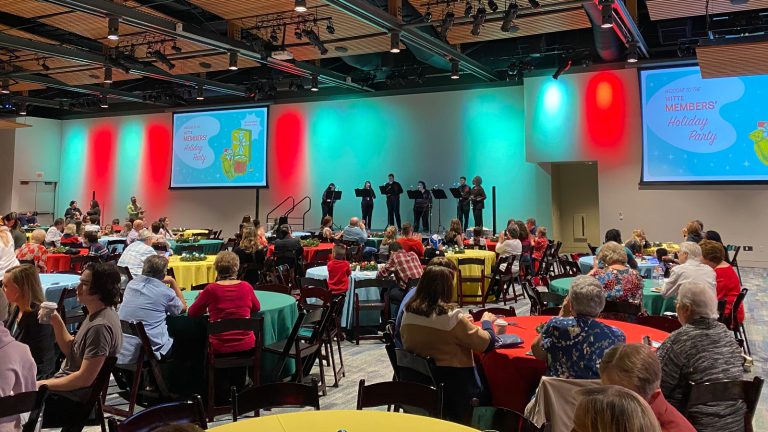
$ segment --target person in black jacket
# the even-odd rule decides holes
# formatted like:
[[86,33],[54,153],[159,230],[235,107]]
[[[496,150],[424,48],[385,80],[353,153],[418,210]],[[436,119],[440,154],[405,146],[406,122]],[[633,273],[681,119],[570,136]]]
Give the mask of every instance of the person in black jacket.
[[462,176],[459,179],[459,184],[457,188],[461,194],[461,196],[457,202],[457,217],[460,223],[462,224],[464,233],[468,228],[469,220],[471,188],[466,183],[466,177]]
[[82,211],[78,207],[76,201],[72,200],[69,204],[69,206],[65,211],[64,218],[66,223],[68,224],[75,220],[80,220],[82,215]]
[[414,200],[414,205],[413,209],[414,217],[414,232],[420,232],[420,222],[425,232],[429,232],[430,230],[429,220],[430,210],[432,203],[432,196],[430,191],[426,187],[425,181],[418,181],[418,190],[420,194],[420,197]]
[[90,204],[90,208],[87,212],[87,216],[89,216],[91,223],[96,225],[100,225],[100,221],[101,211],[98,201],[94,199]]
[[55,345],[55,337],[51,325],[38,323],[38,314],[40,305],[44,300],[41,284],[37,271],[33,265],[27,264],[10,268],[5,272],[3,280],[3,287],[11,307],[11,312],[5,326],[16,340],[28,346],[37,366],[37,380],[46,379],[54,373],[56,356]]
[[399,182],[394,181],[394,174],[390,173],[388,176],[388,182],[383,186],[386,199],[388,214],[388,226],[392,226],[396,224],[397,228],[401,230],[400,201],[400,194],[402,194],[403,189]]
[[473,186],[471,190],[470,199],[472,203],[474,223],[475,226],[483,227],[483,216],[484,202],[486,198],[486,195],[482,186],[482,178],[479,176],[475,176],[472,180]]
[[330,183],[326,189],[323,193],[321,200],[322,215],[321,219],[327,216],[333,217],[333,210],[335,202],[332,197],[334,192],[336,188],[334,183]]
[[303,255],[303,248],[299,239],[292,237],[291,232],[291,227],[285,224],[278,227],[277,238],[274,243],[274,249],[275,265],[279,266],[285,264],[295,270],[296,274],[300,274]]
[[374,201],[373,201],[376,197],[375,193],[372,189],[371,182],[369,181],[365,181],[363,189],[370,190],[372,195],[371,197],[362,197],[361,202],[362,218],[367,228],[371,230],[372,224],[371,226],[372,213],[374,205]]

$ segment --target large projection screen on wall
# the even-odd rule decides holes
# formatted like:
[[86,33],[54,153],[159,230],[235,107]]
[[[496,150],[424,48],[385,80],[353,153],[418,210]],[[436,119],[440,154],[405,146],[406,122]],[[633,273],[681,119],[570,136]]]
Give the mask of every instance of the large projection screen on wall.
[[212,188],[267,187],[266,154],[268,108],[262,107],[245,109],[175,113],[173,119],[173,148],[171,188]]
[[695,183],[726,184],[747,183],[768,183],[768,106],[764,103],[768,92],[768,75],[725,78],[703,79],[697,66],[678,68],[641,70],[640,77],[643,130],[643,158],[641,184]]

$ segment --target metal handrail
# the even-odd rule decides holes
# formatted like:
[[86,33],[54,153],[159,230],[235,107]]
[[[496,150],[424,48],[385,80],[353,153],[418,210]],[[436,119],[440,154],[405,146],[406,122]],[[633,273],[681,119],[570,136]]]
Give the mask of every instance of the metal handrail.
[[[266,217],[266,221],[267,227],[272,219],[270,216],[278,210],[285,203],[289,200],[292,202],[291,207],[289,210],[290,213],[294,207],[295,209],[295,200],[293,196],[291,195],[286,198],[278,204],[271,210],[267,213]],[[287,216],[288,212],[282,215]]]
[[[311,197],[309,196],[305,196],[293,205],[292,208],[284,215],[286,216],[290,215],[295,209],[298,205],[307,200],[309,204],[307,210],[303,213],[301,217],[302,223],[302,230],[306,229],[305,228],[305,219],[306,215],[310,212],[312,204],[311,203]],[[298,219],[298,217],[295,218]]]

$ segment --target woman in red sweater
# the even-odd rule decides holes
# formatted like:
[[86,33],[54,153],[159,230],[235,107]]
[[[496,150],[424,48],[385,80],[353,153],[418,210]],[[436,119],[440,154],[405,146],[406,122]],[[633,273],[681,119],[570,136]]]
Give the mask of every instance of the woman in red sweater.
[[349,285],[349,277],[351,273],[350,263],[345,260],[346,254],[346,247],[342,244],[338,244],[333,247],[333,255],[331,261],[330,259],[327,265],[328,273],[328,286],[333,295],[343,295],[348,291]]
[[[699,243],[702,250],[702,263],[706,264],[714,269],[716,276],[716,288],[718,301],[722,300],[726,301],[724,315],[727,323],[730,317],[734,301],[741,291],[740,279],[732,266],[724,261],[724,250],[721,244],[711,240],[704,240]],[[743,303],[737,312],[736,317],[738,323],[742,323],[744,319]]]

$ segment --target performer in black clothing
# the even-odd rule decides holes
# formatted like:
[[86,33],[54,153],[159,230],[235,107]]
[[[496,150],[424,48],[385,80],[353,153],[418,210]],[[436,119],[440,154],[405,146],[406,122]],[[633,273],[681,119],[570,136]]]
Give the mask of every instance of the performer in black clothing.
[[430,209],[432,202],[432,197],[431,192],[427,190],[426,185],[423,181],[418,181],[418,190],[421,194],[421,197],[415,200],[413,209],[414,217],[414,232],[420,232],[420,220],[425,232],[430,232],[429,219]]
[[362,198],[361,200],[362,218],[364,222],[366,227],[370,230],[372,226],[371,223],[373,207],[374,207],[374,201],[373,201],[376,197],[375,193],[372,189],[371,183],[370,181],[366,181],[363,189],[370,190],[372,195],[370,198],[366,197]]
[[384,185],[386,198],[387,198],[388,222],[388,226],[396,225],[398,229],[401,229],[400,202],[400,195],[403,191],[402,187],[398,182],[394,181],[394,174],[390,173],[388,176],[388,182]]
[[457,207],[457,217],[463,227],[464,232],[468,229],[470,206],[470,199],[471,189],[466,183],[466,177],[462,176],[459,179],[459,183],[458,188],[461,194],[461,198],[458,200]]
[[473,186],[471,190],[470,197],[472,204],[473,211],[474,225],[483,228],[483,217],[482,213],[484,206],[484,200],[486,199],[486,195],[481,185],[482,184],[482,180],[480,176],[475,176],[472,181]]
[[82,211],[77,207],[77,202],[73,200],[74,201],[70,201],[69,206],[65,211],[64,218],[67,224],[72,223],[76,220],[80,220],[82,215]]
[[324,192],[321,199],[322,217],[329,216],[333,217],[333,209],[335,202],[333,199],[332,194],[335,190],[335,183],[330,183]]

